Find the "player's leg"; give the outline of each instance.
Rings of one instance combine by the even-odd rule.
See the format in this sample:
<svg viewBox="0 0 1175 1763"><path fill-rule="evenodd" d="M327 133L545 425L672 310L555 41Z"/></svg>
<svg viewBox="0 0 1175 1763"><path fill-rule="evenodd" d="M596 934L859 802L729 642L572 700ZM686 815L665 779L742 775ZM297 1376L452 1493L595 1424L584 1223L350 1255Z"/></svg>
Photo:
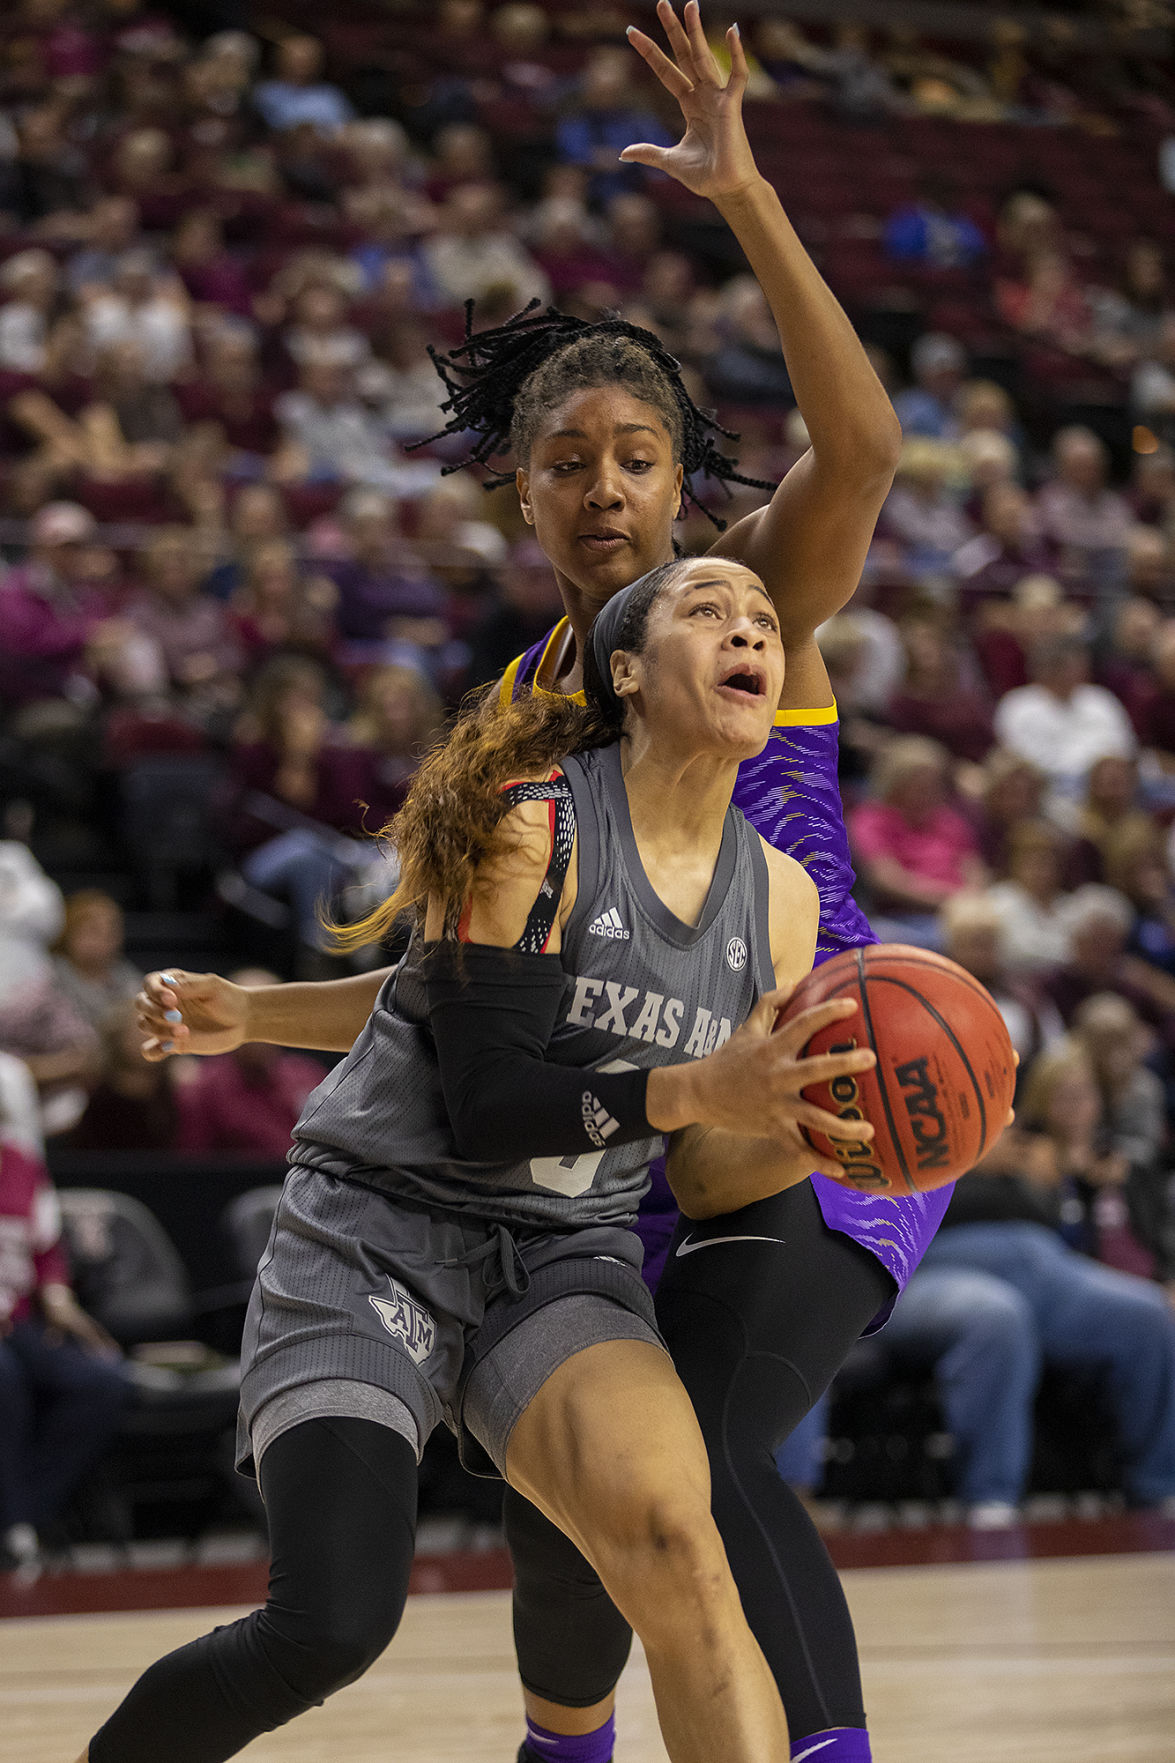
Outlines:
<svg viewBox="0 0 1175 1763"><path fill-rule="evenodd" d="M513 1488L506 1486L502 1517L513 1566L513 1627L532 1749L558 1763L571 1756L578 1763L610 1763L613 1746L614 1690L631 1650L632 1630L605 1590L597 1573L563 1531Z"/></svg>
<svg viewBox="0 0 1175 1763"><path fill-rule="evenodd" d="M826 1388L856 1339L895 1294L892 1277L875 1257L825 1224L810 1184L702 1224L683 1221L657 1293L658 1319L703 1431L713 1480L713 1510L747 1617L780 1689L798 1758L820 1739L820 1763L861 1763L870 1756L854 1633L843 1589L819 1534L797 1496L780 1478L773 1459L776 1449Z"/></svg>
<svg viewBox="0 0 1175 1763"><path fill-rule="evenodd" d="M268 1600L263 1609L169 1654L148 1669L89 1745L89 1763L223 1763L261 1734L284 1724L362 1674L391 1640L402 1616L413 1554L417 1476L415 1441L379 1422L349 1417L324 1417L304 1421L274 1439L262 1455L260 1479L270 1533L271 1561Z"/></svg>
<svg viewBox="0 0 1175 1763"><path fill-rule="evenodd" d="M786 1755L786 1728L777 1692L746 1623L710 1510L706 1454L692 1410L666 1355L650 1337L601 1340L562 1360L527 1404L510 1430L505 1463L510 1483L567 1532L586 1556L644 1643L666 1746L675 1763L709 1763L717 1755L736 1763L759 1763ZM521 1370L527 1347L524 1327L509 1335L491 1370L508 1383L510 1355ZM535 1320L547 1350L570 1306L598 1300L569 1299L547 1307ZM484 1400L484 1376L481 1392L470 1381L471 1407Z"/></svg>

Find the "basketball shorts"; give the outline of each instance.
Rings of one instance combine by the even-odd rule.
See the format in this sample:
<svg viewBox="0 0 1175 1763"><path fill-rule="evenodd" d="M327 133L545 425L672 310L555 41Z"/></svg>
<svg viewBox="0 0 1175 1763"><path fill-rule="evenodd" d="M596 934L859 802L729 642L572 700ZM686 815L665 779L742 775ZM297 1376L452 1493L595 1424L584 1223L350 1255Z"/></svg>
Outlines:
<svg viewBox="0 0 1175 1763"><path fill-rule="evenodd" d="M621 1226L595 1226L559 1233L504 1226L478 1216L426 1207L389 1193L294 1165L287 1179L251 1296L244 1334L237 1467L249 1475L272 1438L304 1419L343 1414L382 1421L407 1436L419 1455L432 1431L442 1420L455 1433L464 1465L475 1473L502 1475L512 1427L548 1378L575 1353L607 1340L639 1340L664 1348L640 1272L642 1251L635 1233Z"/></svg>

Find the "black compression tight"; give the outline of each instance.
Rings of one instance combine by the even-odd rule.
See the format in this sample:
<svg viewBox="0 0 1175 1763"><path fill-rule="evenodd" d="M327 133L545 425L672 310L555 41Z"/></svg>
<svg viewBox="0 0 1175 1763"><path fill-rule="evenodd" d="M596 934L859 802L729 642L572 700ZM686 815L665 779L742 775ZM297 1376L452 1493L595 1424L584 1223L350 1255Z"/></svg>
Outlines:
<svg viewBox="0 0 1175 1763"><path fill-rule="evenodd" d="M823 1543L801 1503L775 1472L773 1453L822 1393L869 1321L894 1294L893 1280L874 1256L825 1226L810 1184L806 1183L726 1217L681 1226L663 1278L657 1294L658 1320L701 1424L710 1457L714 1513L749 1622L779 1686L793 1740L836 1727L864 1727L865 1720L855 1639L843 1590ZM627 1655L630 1633L589 1567L557 1529L518 1496L507 1493L507 1532L516 1573L515 1635L522 1681L535 1695L572 1708L592 1705L611 1692Z"/></svg>
<svg viewBox="0 0 1175 1763"><path fill-rule="evenodd" d="M261 1470L272 1557L266 1607L167 1655L147 1670L89 1746L91 1763L223 1763L261 1734L284 1724L361 1675L386 1647L402 1619L413 1555L417 1480L416 1456L405 1438L378 1423L350 1417L306 1420L275 1440L264 1453Z"/></svg>

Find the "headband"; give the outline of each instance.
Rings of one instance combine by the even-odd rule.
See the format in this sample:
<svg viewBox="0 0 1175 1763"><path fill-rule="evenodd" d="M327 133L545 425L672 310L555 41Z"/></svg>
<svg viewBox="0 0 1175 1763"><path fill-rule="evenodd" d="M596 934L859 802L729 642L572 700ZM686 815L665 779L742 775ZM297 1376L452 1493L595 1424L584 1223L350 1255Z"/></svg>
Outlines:
<svg viewBox="0 0 1175 1763"><path fill-rule="evenodd" d="M605 698L613 705L620 706L621 699L614 689L610 665L610 656L619 646L618 638L633 592L646 579L642 577L609 599L595 617L588 635L588 641L600 680Z"/></svg>

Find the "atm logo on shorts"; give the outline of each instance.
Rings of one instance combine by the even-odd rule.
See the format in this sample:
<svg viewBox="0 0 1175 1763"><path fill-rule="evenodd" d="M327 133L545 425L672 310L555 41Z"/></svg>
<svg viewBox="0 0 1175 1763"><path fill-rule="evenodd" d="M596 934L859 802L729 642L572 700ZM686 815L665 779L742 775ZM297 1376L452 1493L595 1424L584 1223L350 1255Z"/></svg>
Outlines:
<svg viewBox="0 0 1175 1763"><path fill-rule="evenodd" d="M430 1313L393 1279L389 1279L390 1299L369 1294L369 1300L387 1331L399 1341L417 1365L422 1364L433 1352L436 1341L436 1324Z"/></svg>

